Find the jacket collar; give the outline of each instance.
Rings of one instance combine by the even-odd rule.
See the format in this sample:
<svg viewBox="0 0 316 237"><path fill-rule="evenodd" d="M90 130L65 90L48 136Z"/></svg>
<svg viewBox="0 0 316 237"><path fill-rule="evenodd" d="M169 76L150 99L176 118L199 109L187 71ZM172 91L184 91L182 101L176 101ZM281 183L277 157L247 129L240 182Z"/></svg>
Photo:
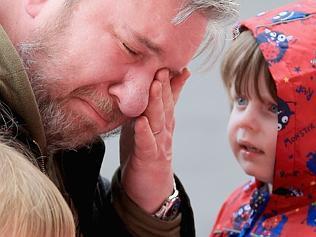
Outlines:
<svg viewBox="0 0 316 237"><path fill-rule="evenodd" d="M0 28L0 93L2 98L9 107L14 110L15 113L22 118L26 125L27 129L43 155L46 155L46 139L42 122L38 107L26 72L23 66L23 64L18 54L1 25Z"/></svg>

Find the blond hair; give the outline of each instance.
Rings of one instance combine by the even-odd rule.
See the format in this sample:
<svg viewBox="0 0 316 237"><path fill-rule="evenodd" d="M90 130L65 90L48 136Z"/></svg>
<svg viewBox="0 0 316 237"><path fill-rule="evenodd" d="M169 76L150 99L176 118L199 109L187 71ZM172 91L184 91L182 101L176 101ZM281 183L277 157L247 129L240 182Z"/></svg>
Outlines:
<svg viewBox="0 0 316 237"><path fill-rule="evenodd" d="M262 73L265 79L266 85L272 98L277 102L277 96L275 83L269 70L268 64L265 60L259 47L254 37L250 31L246 30L241 33L232 43L231 47L227 51L224 56L221 67L221 72L222 78L224 85L228 92L228 95L232 86L234 86L237 95L244 95L249 96L249 88L251 84L254 88L255 94L261 101L262 99L258 84L260 73Z"/></svg>
<svg viewBox="0 0 316 237"><path fill-rule="evenodd" d="M21 153L14 148L4 143L2 138L0 145L0 237L71 237L75 236L75 226L71 211L60 193L53 183L42 173Z"/></svg>

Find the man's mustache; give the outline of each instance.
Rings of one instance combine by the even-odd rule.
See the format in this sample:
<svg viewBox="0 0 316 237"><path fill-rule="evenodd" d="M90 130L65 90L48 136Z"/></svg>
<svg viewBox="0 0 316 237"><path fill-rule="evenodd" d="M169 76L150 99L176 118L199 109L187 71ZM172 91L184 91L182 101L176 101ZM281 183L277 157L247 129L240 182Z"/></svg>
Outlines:
<svg viewBox="0 0 316 237"><path fill-rule="evenodd" d="M116 100L109 95L105 95L104 93L98 91L94 88L90 86L88 87L78 88L69 95L72 97L77 97L82 98L88 101L101 115L107 122L112 122L123 116L123 115L118 106Z"/></svg>

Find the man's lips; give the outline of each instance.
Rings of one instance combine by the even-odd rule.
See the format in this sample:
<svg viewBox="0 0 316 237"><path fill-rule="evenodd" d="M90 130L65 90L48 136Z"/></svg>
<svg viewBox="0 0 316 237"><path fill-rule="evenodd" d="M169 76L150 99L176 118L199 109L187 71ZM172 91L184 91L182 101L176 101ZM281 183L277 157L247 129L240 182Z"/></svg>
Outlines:
<svg viewBox="0 0 316 237"><path fill-rule="evenodd" d="M113 125L118 126L122 124L126 119L127 117L122 114L118 106L115 101L115 98L113 98L112 102L111 100L108 104L109 107L105 111L101 109L98 106L97 107L95 102L85 98L80 97L79 99L83 102L103 121L102 123L113 126Z"/></svg>
<svg viewBox="0 0 316 237"><path fill-rule="evenodd" d="M94 105L94 104L87 100L81 97L76 97L80 100L93 110L98 117L103 120L103 121L108 123L108 121L109 123L108 118L106 118L105 114L100 111L97 106Z"/></svg>

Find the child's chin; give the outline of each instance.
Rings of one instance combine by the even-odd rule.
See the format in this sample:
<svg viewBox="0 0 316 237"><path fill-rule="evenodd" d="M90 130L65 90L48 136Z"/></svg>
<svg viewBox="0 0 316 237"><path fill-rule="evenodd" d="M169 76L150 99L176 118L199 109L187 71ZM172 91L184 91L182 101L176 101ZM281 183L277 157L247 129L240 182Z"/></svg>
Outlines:
<svg viewBox="0 0 316 237"><path fill-rule="evenodd" d="M258 177L254 176L257 181L258 179L258 181L272 185L273 181L273 179L272 178L264 177Z"/></svg>

